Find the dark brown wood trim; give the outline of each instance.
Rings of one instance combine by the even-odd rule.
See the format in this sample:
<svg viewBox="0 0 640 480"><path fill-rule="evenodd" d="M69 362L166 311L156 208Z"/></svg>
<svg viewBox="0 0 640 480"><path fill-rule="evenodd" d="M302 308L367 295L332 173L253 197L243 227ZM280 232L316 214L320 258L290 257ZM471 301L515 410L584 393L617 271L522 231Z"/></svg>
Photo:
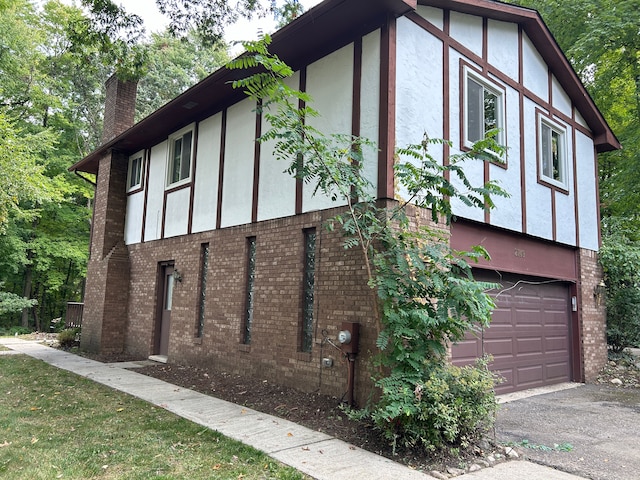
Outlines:
<svg viewBox="0 0 640 480"><path fill-rule="evenodd" d="M488 59L488 21L487 17L482 17L482 50L483 68L483 72L486 72L489 64Z"/></svg>
<svg viewBox="0 0 640 480"><path fill-rule="evenodd" d="M564 113L556 109L545 100L541 98L518 82L512 79L499 70L487 63L479 56L419 15L413 11L404 15L410 20L444 42L449 44L453 49L473 62L481 66L486 73L494 76L502 82L515 90L522 92L526 97L542 107L548 110L556 117L561 119L568 124L572 124L572 119ZM575 127L590 138L594 138L593 132L579 124L575 123Z"/></svg>
<svg viewBox="0 0 640 480"><path fill-rule="evenodd" d="M580 275L575 263L575 248L570 246L561 244L488 225L481 222L460 219L451 225L451 235L450 239L452 248L459 250L467 250L474 245L480 245L486 248L491 256L491 260L480 259L474 267L556 279L573 282L577 281Z"/></svg>
<svg viewBox="0 0 640 480"><path fill-rule="evenodd" d="M259 189L261 144L259 139L262 134L262 124L261 105L261 101L258 101L256 106L257 108L255 124L254 155L253 189L251 222L253 223L257 222L258 216Z"/></svg>
<svg viewBox="0 0 640 480"><path fill-rule="evenodd" d="M575 299L575 311L572 307L571 316L571 329L570 334L571 344L570 348L571 352L572 380L576 382L584 382L582 343L582 335L581 320L583 315L582 300L584 296L582 291L583 287L580 275L582 269L580 255L580 250L575 250L575 263L579 278L575 283L571 284L569 289L571 297Z"/></svg>
<svg viewBox="0 0 640 480"><path fill-rule="evenodd" d="M551 211L552 233L552 238L555 243L557 240L557 218L556 195L556 190L551 188L550 192L551 196Z"/></svg>
<svg viewBox="0 0 640 480"><path fill-rule="evenodd" d="M574 208L575 222L575 232L576 236L575 243L578 248L580 247L580 230L579 211L580 213L579 204L579 196L577 168L577 142L576 129L572 127L572 151L573 173ZM572 104L572 114L575 120L575 109ZM600 191L596 184L596 192ZM596 173L596 182L598 182L598 177ZM598 216L598 225L600 225L600 220Z"/></svg>
<svg viewBox="0 0 640 480"><path fill-rule="evenodd" d="M450 47L446 39L449 38L450 26L450 10L443 10L443 28L446 35L442 40L443 46L443 134L444 140L450 140L451 132L450 118L452 118L451 113L450 86ZM443 145L443 165L447 166L451 163L449 158L451 153L450 145L446 142ZM445 180L450 181L450 173L447 169L445 172ZM459 119L460 123L460 128L462 128L463 119Z"/></svg>
<svg viewBox="0 0 640 480"><path fill-rule="evenodd" d="M218 193L216 215L216 229L220 229L221 227L222 206L223 196L224 172L225 158L226 148L225 144L226 140L227 116L227 111L226 107L222 112L221 127L220 151L218 184Z"/></svg>
<svg viewBox="0 0 640 480"><path fill-rule="evenodd" d="M352 105L352 128L351 133L353 137L360 137L361 131L361 97L362 75L362 65L363 43L362 37L359 37L354 40L353 65ZM353 187L352 189L352 197L357 200Z"/></svg>
<svg viewBox="0 0 640 480"><path fill-rule="evenodd" d="M362 65L363 45L363 41L362 37L358 37L354 42L353 73L353 89L352 93L353 97L352 106L352 135L356 137L360 137L361 127L361 97L362 75Z"/></svg>
<svg viewBox="0 0 640 480"><path fill-rule="evenodd" d="M300 215L303 211L303 205L304 183L302 179L296 177L295 213ZM307 86L307 67L305 66L300 69L299 78L299 90L302 92L306 92ZM306 106L304 100L299 100L298 108L302 110ZM304 158L298 159L301 164L304 162ZM303 123L304 121L307 119L303 119Z"/></svg>
<svg viewBox="0 0 640 480"><path fill-rule="evenodd" d="M380 72L380 118L378 143L379 147L378 166L378 199L394 199L394 176L393 172L395 148L396 85L396 18L389 17L381 30L381 38L380 55L381 59Z"/></svg>
<svg viewBox="0 0 640 480"><path fill-rule="evenodd" d="M145 188L143 207L142 221L141 232L141 243L145 242L146 217L147 215L148 199L149 187ZM150 163L151 153L151 149L145 149L145 158L144 162L146 166L145 171L145 185L148 186L149 179Z"/></svg>
<svg viewBox="0 0 640 480"><path fill-rule="evenodd" d="M600 207L600 197L599 182L598 159L598 155L596 147L594 145L594 173L596 185L595 184L596 200L596 208L598 235L598 245L602 246L601 216ZM578 219L575 220L578 221Z"/></svg>
<svg viewBox="0 0 640 480"><path fill-rule="evenodd" d="M520 164L521 207L522 227L521 229L523 233L527 234L527 207L526 184L525 139L525 135L521 133L519 142ZM524 80L523 65L524 60L523 45L523 37L524 33L521 25L518 25L518 83L522 84ZM519 131L523 133L525 128L524 115L524 100L525 98L523 90L518 90L519 102Z"/></svg>
<svg viewBox="0 0 640 480"><path fill-rule="evenodd" d="M553 104L553 74L550 67L548 65L548 102L551 107ZM574 117L572 112L572 121L574 121Z"/></svg>
<svg viewBox="0 0 640 480"><path fill-rule="evenodd" d="M192 168L191 175L191 187L189 201L188 224L187 231L188 235L192 233L193 214L194 208L194 199L196 182L197 168L198 143L199 127L199 121L194 125L193 134L193 144L192 149L193 161L191 167Z"/></svg>

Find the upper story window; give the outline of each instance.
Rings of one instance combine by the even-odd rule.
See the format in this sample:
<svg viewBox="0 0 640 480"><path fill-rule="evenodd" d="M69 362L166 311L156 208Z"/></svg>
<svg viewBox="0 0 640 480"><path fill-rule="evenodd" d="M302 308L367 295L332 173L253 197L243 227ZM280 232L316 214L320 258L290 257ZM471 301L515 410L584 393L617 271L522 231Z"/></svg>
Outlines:
<svg viewBox="0 0 640 480"><path fill-rule="evenodd" d="M504 109L505 95L504 90L470 69L465 67L464 72L464 137L464 147L471 148L475 142L484 139L489 131L495 129L500 130L495 139L498 144L504 145Z"/></svg>
<svg viewBox="0 0 640 480"><path fill-rule="evenodd" d="M191 176L191 168L193 153L192 145L193 141L193 126L190 126L177 132L169 137L169 159L167 181L167 186L174 186L177 184L188 182Z"/></svg>
<svg viewBox="0 0 640 480"><path fill-rule="evenodd" d="M538 149L538 154L540 179L545 182L565 190L569 189L568 188L567 153L566 142L566 129L563 127L547 118L539 116L538 131L539 142Z"/></svg>
<svg viewBox="0 0 640 480"><path fill-rule="evenodd" d="M142 185L142 173L143 167L144 151L141 151L133 155L129 158L128 172L127 177L127 192L130 192L134 190L140 189Z"/></svg>

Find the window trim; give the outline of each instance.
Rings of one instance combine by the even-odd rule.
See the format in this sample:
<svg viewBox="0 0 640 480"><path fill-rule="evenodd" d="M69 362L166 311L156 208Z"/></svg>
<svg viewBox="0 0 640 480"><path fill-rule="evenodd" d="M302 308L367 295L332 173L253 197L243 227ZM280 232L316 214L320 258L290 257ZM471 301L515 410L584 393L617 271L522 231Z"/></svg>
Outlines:
<svg viewBox="0 0 640 480"><path fill-rule="evenodd" d="M190 183L193 176L193 169L195 153L195 122L175 132L168 137L165 183L165 189L173 189ZM173 169L173 160L175 144L176 140L183 138L188 132L191 132L191 143L189 163L189 175L173 183L170 176Z"/></svg>
<svg viewBox="0 0 640 480"><path fill-rule="evenodd" d="M497 127L499 131L495 141L502 146L507 146L506 135L506 88L494 80L489 78L470 65L462 63L461 86L461 143L461 150L468 151L473 147L474 141L470 140L468 134L469 130L468 126L469 114L468 101L469 97L468 90L468 84L469 78L484 89L492 93L498 97L497 106ZM506 158L506 154L499 155L492 151L485 152L495 164L507 169Z"/></svg>
<svg viewBox="0 0 640 480"><path fill-rule="evenodd" d="M536 123L536 154L537 160L538 182L539 183L568 194L570 186L569 178L568 139L567 135L568 131L567 126L559 122L538 109ZM560 159L561 173L561 180L557 180L544 174L543 153L543 127L549 128L551 132L557 133L561 141L561 146L562 154Z"/></svg>
<svg viewBox="0 0 640 480"><path fill-rule="evenodd" d="M127 170L127 181L126 185L128 194L135 193L143 190L144 178L146 153L145 150L140 150L134 154L129 156ZM135 184L131 186L132 172L132 164L135 159L140 159L140 174L139 181Z"/></svg>

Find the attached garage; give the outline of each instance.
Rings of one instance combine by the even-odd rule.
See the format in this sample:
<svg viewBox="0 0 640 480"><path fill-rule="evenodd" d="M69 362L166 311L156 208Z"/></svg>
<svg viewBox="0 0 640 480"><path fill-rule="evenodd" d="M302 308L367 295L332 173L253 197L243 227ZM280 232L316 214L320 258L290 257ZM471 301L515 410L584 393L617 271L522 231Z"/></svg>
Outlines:
<svg viewBox="0 0 640 480"><path fill-rule="evenodd" d="M505 393L568 381L572 380L571 359L571 308L570 283L561 281L544 279L477 269L475 273L476 279L500 284L501 288L490 292L495 299L497 308L493 312L491 326L478 332L470 333L465 341L453 346L452 351L453 363L459 365L472 363L485 353L494 356L490 368L505 379L496 389L497 393Z"/></svg>

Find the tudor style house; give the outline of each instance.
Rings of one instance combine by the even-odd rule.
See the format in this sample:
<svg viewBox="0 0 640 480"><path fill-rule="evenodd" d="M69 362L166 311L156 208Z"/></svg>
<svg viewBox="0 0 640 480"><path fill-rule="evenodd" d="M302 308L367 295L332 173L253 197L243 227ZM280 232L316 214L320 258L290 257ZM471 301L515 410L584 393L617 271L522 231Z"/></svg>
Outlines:
<svg viewBox="0 0 640 480"><path fill-rule="evenodd" d="M423 133L452 141L435 153L442 161L484 136L485 129L497 127L508 153L503 162L469 164L466 173L475 184L496 179L511 194L489 213L454 203L457 220L449 230L452 247L486 246L493 259L474 266L477 278L501 283L491 327L452 348L453 362L466 363L485 352L494 356L492 367L506 380L498 389L501 393L561 382L591 380L606 360L605 326L597 254L600 242L597 153L619 148L618 142L536 11L489 0L326 0L274 34L272 50L294 68L293 85L310 94L321 117L309 121L324 133L352 133L377 141L379 151L365 158L364 171L381 201L394 202L394 148L421 141ZM272 155L272 145L255 141L267 127L251 101L229 86L241 73L222 68L133 126L135 85L112 78L108 83L104 144L71 169L98 175L82 334L82 348L154 357L172 363L203 365L340 396L347 388L347 370L342 353L333 347L343 322L357 322L360 336L354 384L356 396L364 399L370 389L368 359L375 350L371 299L359 253L342 249L340 236L323 228L323 223L344 206L312 192L312 187L295 180Z"/></svg>

